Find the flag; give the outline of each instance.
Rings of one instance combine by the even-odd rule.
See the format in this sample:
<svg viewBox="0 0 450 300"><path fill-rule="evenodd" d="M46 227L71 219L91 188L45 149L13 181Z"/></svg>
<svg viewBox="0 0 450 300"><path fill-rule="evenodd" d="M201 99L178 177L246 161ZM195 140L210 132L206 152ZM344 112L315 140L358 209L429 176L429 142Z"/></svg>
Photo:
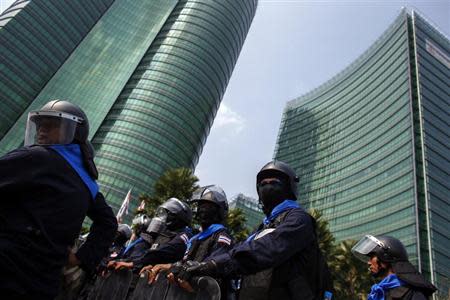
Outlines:
<svg viewBox="0 0 450 300"><path fill-rule="evenodd" d="M131 199L131 190L133 189L130 189L127 194L116 216L117 219L119 223L121 223L123 214L126 213L124 214L128 215L128 211L129 203Z"/></svg>
<svg viewBox="0 0 450 300"><path fill-rule="evenodd" d="M141 211L145 210L145 200L142 200L141 203L137 209L137 211Z"/></svg>

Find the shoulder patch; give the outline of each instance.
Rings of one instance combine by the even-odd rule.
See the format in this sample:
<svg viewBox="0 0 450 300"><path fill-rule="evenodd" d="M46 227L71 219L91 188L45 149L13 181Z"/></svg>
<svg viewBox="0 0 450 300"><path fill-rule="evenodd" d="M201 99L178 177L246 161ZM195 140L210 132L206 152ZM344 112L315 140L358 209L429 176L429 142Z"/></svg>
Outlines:
<svg viewBox="0 0 450 300"><path fill-rule="evenodd" d="M228 237L224 235L219 235L218 239L217 240L218 243L223 243L229 245L231 245L231 239Z"/></svg>

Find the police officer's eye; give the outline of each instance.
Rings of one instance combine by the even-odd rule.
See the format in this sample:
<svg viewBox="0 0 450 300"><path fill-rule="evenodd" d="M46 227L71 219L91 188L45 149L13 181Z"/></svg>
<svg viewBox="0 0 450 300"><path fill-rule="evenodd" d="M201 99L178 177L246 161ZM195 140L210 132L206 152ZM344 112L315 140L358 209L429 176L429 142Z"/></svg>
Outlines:
<svg viewBox="0 0 450 300"><path fill-rule="evenodd" d="M260 186L264 186L268 184L280 184L283 182L280 179L276 178L269 178L267 179L260 180L262 181L257 185Z"/></svg>

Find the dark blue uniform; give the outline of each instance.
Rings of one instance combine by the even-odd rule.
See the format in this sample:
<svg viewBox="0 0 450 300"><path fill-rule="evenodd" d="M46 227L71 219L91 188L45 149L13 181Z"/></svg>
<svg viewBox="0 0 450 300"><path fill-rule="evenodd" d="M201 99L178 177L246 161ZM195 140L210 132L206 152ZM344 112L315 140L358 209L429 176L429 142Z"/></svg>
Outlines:
<svg viewBox="0 0 450 300"><path fill-rule="evenodd" d="M201 233L193 237L190 241L189 247L183 259L184 261L188 261L188 260L200 262L208 261L211 257L215 257L215 255L221 255L226 253L231 249L233 241L226 228L220 224L214 224ZM218 282L221 290L221 299L228 299L234 293L230 278L227 276L220 276L215 278Z"/></svg>
<svg viewBox="0 0 450 300"><path fill-rule="evenodd" d="M84 269L92 270L107 253L117 229L117 223L113 213L101 193L97 193L94 200L90 190L71 165L58 153L49 147L32 146L18 149L9 153L0 159L0 290L3 295L9 293L33 295L33 299L51 299L57 294L63 267L67 261L69 248L77 238L86 214L93 222L88 239L76 254Z"/></svg>
<svg viewBox="0 0 450 300"><path fill-rule="evenodd" d="M282 218L277 224L262 224L256 233L248 240L237 245L227 253L210 257L217 263L219 275L243 275L242 288L240 299L252 299L250 294L254 292L256 296L254 299L297 299L292 295L302 290L308 289L310 284L310 278L315 278L315 269L312 264L316 261L318 248L314 230L313 219L301 207L285 209ZM246 294L246 288L255 290ZM297 298L300 299L309 299L308 296ZM268 289L264 292L260 289L264 287ZM242 296L245 291L246 297Z"/></svg>
<svg viewBox="0 0 450 300"><path fill-rule="evenodd" d="M186 229L179 232L170 234L164 234L157 237L153 243L147 248L145 252L142 256L131 259L125 259L128 261L132 261L135 269L139 270L147 265L151 265L168 263L172 263L181 260L186 250L186 246L189 239L192 235L190 229Z"/></svg>

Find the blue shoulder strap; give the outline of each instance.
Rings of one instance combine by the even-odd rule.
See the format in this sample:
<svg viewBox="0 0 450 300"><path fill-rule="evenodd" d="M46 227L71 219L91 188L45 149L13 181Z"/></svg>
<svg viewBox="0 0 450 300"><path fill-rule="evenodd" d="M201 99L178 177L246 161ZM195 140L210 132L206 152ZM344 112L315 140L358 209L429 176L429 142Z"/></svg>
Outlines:
<svg viewBox="0 0 450 300"><path fill-rule="evenodd" d="M70 144L66 145L53 145L49 147L54 150L66 160L77 173L80 177L89 190L94 201L96 197L99 189L99 188L95 180L91 178L91 177L85 168L83 164L82 155L80 147L78 144Z"/></svg>

